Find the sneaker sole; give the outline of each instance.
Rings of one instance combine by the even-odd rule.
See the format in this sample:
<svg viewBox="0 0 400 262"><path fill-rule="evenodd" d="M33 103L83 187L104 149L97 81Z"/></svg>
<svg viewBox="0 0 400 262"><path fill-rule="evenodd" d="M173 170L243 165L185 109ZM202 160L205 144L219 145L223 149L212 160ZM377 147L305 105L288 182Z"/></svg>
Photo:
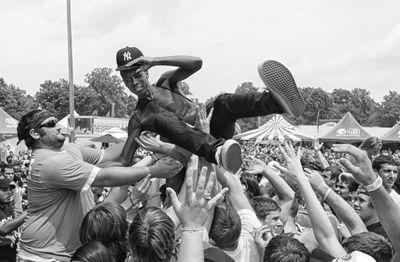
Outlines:
<svg viewBox="0 0 400 262"><path fill-rule="evenodd" d="M241 148L239 144L236 141L232 140L227 140L223 146L222 148L221 155L221 162L223 167L228 171L232 173L236 173L241 167L242 165L241 152Z"/></svg>
<svg viewBox="0 0 400 262"><path fill-rule="evenodd" d="M279 101L283 108L285 112L293 116L299 116L304 112L305 108L305 102L298 89L294 79L291 73L285 66L278 62L273 60L268 60L258 65L258 72L260 77L263 81L266 86L275 98Z"/></svg>

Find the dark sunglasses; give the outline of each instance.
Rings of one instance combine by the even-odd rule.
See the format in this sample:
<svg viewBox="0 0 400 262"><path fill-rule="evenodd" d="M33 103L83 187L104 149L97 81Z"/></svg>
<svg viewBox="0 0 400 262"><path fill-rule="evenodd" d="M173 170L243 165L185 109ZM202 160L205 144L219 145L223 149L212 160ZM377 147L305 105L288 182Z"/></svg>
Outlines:
<svg viewBox="0 0 400 262"><path fill-rule="evenodd" d="M45 123L38 126L38 128L46 127L47 128L52 128L56 126L57 120L53 120L49 121Z"/></svg>

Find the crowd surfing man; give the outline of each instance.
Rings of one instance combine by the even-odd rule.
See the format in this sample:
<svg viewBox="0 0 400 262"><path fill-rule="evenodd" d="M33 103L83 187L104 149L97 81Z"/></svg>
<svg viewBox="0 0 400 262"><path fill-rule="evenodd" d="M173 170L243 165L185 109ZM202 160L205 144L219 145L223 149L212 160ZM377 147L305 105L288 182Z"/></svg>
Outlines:
<svg viewBox="0 0 400 262"><path fill-rule="evenodd" d="M154 165L146 167L114 167L100 168L94 165L109 161L115 161L121 153L123 142L112 149L104 151L80 146L76 144L64 144L64 137L56 126L57 119L48 111L39 109L30 112L23 116L17 127L19 141L24 140L28 148L32 149L32 171L27 183L28 185L29 215L23 227L18 254L20 261L69 261L72 255L80 245L78 230L85 215L95 204L93 195L89 187L97 187L130 185L147 176L166 178L178 173L182 166L176 162L159 161Z"/></svg>
<svg viewBox="0 0 400 262"><path fill-rule="evenodd" d="M207 108L209 113L213 109L210 125L210 135L189 126L195 124L197 112L195 104L183 94L179 88L178 83L198 71L202 66L202 61L199 57L185 56L147 57L136 47L126 47L119 50L116 55L117 66L116 70L120 72L123 82L129 90L138 96L138 102L134 113L129 122L127 142L121 156L121 162L128 164L132 161L137 145L135 141L145 129L159 134L175 144L197 155L204 157L208 162L220 165L234 174L242 164L240 147L238 143L231 139L234 133L234 124L237 119L279 113L288 113L292 115L300 115L306 106L298 90L295 82L289 70L280 63L270 60L263 63L259 66L259 73L270 92L257 92L242 94L221 94ZM151 67L160 65L177 67L176 69L163 73L155 84L150 84L148 71Z"/></svg>

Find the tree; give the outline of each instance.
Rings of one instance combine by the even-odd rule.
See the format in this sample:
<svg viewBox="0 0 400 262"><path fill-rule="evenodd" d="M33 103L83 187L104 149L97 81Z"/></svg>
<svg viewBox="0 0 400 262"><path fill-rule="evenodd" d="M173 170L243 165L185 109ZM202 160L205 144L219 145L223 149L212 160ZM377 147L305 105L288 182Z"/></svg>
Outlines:
<svg viewBox="0 0 400 262"><path fill-rule="evenodd" d="M35 100L32 96L26 94L26 91L14 86L13 84L8 85L3 78L0 78L0 106L8 113L13 117L19 121L23 115L30 111L34 109L38 106Z"/></svg>
<svg viewBox="0 0 400 262"><path fill-rule="evenodd" d="M117 75L112 75L113 69L109 68L95 68L92 72L86 75L85 82L89 85L88 87L92 89L96 92L98 104L97 105L98 114L101 116L105 116L109 112L111 112L111 107L114 102L115 106L115 117L126 117L128 112L127 113L128 95L124 92L124 88L122 85L122 81Z"/></svg>
<svg viewBox="0 0 400 262"><path fill-rule="evenodd" d="M299 89L306 103L306 106L303 114L297 118L296 124L302 123L303 124L316 124L318 113L320 119L327 119L332 117L332 112L333 100L330 94L322 89L321 87L318 88L307 87Z"/></svg>
<svg viewBox="0 0 400 262"><path fill-rule="evenodd" d="M265 122L265 121L264 117L253 117L251 118L246 118L237 120L242 132L245 132L256 128ZM251 82L244 82L235 89L235 93L239 94L244 93L257 92L259 88L254 87L253 83Z"/></svg>
<svg viewBox="0 0 400 262"><path fill-rule="evenodd" d="M60 79L59 81L44 80L46 81L40 85L40 90L36 93L35 97L37 101L42 109L46 109L59 119L61 119L66 116L69 112L69 85L68 81L64 79Z"/></svg>
<svg viewBox="0 0 400 262"><path fill-rule="evenodd" d="M380 106L378 111L379 113L380 125L385 127L389 127L393 126L396 122L396 121L400 120L400 94L395 91L389 91L389 94L384 96L383 101Z"/></svg>
<svg viewBox="0 0 400 262"><path fill-rule="evenodd" d="M371 116L378 108L378 104L371 98L370 93L370 92L365 89L357 88L356 88L351 91L351 106L352 104L350 111L353 115L359 122L362 125L371 125Z"/></svg>

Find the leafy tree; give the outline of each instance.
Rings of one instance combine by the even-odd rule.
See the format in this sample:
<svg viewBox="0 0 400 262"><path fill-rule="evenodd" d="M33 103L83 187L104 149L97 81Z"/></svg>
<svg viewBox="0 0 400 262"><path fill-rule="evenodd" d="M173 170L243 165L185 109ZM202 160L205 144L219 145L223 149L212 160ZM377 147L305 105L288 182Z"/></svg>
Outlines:
<svg viewBox="0 0 400 262"><path fill-rule="evenodd" d="M35 97L41 108L45 109L51 112L55 116L59 119L61 119L66 116L69 112L69 85L68 81L64 79L60 79L59 81L44 80L46 81L40 85L40 90L36 93Z"/></svg>
<svg viewBox="0 0 400 262"><path fill-rule="evenodd" d="M124 87L121 85L122 81L117 75L112 75L114 69L108 68L95 68L92 72L86 75L85 82L89 84L88 88L92 89L97 93L97 97L98 103L96 107L100 116L105 116L109 112L111 112L111 106L113 102L115 105L115 117L123 117L127 116L127 112L128 96L124 91Z"/></svg>
<svg viewBox="0 0 400 262"><path fill-rule="evenodd" d="M379 108L379 113L380 125L385 127L389 127L393 126L396 122L396 121L400 120L400 94L395 91L389 91L389 94L384 96L383 98L383 102L381 104Z"/></svg>
<svg viewBox="0 0 400 262"><path fill-rule="evenodd" d="M370 93L370 92L365 89L357 88L356 88L351 91L351 106L352 104L350 111L353 115L359 122L362 125L372 125L370 117L378 108L378 104L371 98Z"/></svg>
<svg viewBox="0 0 400 262"><path fill-rule="evenodd" d="M332 114L333 100L330 94L321 88L306 87L299 89L306 103L306 107L303 114L297 118L297 121L293 121L297 124L301 123L304 124L315 124L317 120L318 113L319 111L319 118L324 119L331 118Z"/></svg>
<svg viewBox="0 0 400 262"><path fill-rule="evenodd" d="M178 83L178 86L183 94L187 96L189 95L193 95L192 94L190 90L190 87L186 82L182 81Z"/></svg>
<svg viewBox="0 0 400 262"><path fill-rule="evenodd" d="M34 109L38 106L35 100L32 96L26 94L26 91L14 86L13 84L8 85L3 78L0 78L0 106L8 113L13 117L18 120L25 114L30 111Z"/></svg>

